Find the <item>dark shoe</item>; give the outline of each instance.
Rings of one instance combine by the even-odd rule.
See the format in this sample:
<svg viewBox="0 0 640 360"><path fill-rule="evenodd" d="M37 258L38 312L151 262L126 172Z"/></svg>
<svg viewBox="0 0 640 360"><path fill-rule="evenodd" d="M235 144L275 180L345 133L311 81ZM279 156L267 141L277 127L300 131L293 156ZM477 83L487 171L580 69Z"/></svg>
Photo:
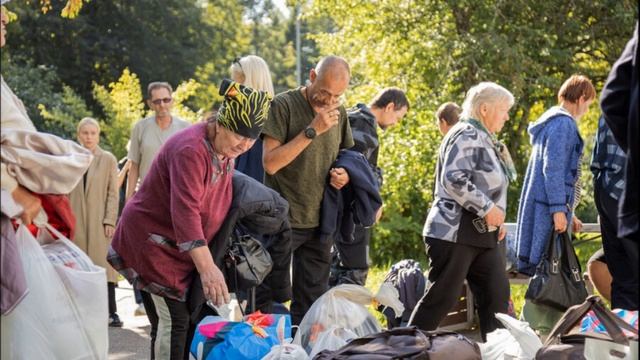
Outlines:
<svg viewBox="0 0 640 360"><path fill-rule="evenodd" d="M109 316L109 320L108 325L111 327L121 327L123 326L123 322L120 319L117 313L114 313Z"/></svg>

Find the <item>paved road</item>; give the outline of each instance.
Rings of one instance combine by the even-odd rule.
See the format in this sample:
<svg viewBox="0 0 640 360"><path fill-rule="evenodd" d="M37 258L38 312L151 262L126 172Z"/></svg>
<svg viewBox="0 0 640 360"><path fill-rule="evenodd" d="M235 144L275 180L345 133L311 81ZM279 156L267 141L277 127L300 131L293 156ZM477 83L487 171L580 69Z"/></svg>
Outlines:
<svg viewBox="0 0 640 360"><path fill-rule="evenodd" d="M149 336L150 328L149 322L146 316L134 316L134 311L137 306L134 299L133 291L130 284L126 281L121 281L116 289L116 297L118 313L124 324L122 328L109 327L109 360L125 360L149 359L149 348L150 340Z"/></svg>

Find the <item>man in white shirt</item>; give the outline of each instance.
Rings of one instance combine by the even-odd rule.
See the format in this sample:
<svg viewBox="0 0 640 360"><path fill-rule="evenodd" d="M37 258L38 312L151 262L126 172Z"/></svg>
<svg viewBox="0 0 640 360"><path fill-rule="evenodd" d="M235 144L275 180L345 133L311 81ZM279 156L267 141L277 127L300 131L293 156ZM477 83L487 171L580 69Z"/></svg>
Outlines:
<svg viewBox="0 0 640 360"><path fill-rule="evenodd" d="M191 124L182 119L171 114L171 109L173 105L172 90L171 85L165 82L153 82L148 85L147 94L147 103L151 110L155 111L155 115L142 119L136 123L132 131L130 141L130 146L127 157L131 160L131 167L129 171L125 201L128 201L136 192L150 168L152 162L158 152L166 140L177 132L191 125Z"/></svg>

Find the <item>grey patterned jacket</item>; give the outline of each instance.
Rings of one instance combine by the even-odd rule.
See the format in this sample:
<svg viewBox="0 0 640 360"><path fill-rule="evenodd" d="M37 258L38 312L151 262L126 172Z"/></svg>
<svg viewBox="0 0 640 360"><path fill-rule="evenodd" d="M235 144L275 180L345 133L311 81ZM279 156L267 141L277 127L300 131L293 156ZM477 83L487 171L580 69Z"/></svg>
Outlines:
<svg viewBox="0 0 640 360"><path fill-rule="evenodd" d="M508 180L503 171L489 135L477 129L466 121L461 121L452 128L444 138L440 146L437 164L434 202L427 215L423 230L423 236L454 242L457 242L457 234L461 216L461 206L482 218L494 204L504 211L506 207Z"/></svg>

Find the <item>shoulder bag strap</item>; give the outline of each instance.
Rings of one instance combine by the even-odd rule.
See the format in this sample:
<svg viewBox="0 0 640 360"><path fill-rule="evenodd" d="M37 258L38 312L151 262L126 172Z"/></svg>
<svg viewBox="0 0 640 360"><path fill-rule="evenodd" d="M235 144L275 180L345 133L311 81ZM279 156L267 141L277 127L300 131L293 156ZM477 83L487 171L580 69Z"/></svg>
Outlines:
<svg viewBox="0 0 640 360"><path fill-rule="evenodd" d="M556 324L549 334L543 346L548 346L557 340L561 336L569 332L576 324L579 321L593 308L593 304L600 298L593 296L588 297L584 303L570 307Z"/></svg>
<svg viewBox="0 0 640 360"><path fill-rule="evenodd" d="M565 232L560 235L562 236L563 254L562 255L566 262L572 274L573 281L578 282L583 282L581 274L581 269L570 238L568 232Z"/></svg>
<svg viewBox="0 0 640 360"><path fill-rule="evenodd" d="M592 309L605 328L607 332L611 337L614 342L621 344L627 345L629 344L627 336L622 331L623 328L637 335L639 331L617 316L609 310L606 307L598 297L598 301L594 305Z"/></svg>
<svg viewBox="0 0 640 360"><path fill-rule="evenodd" d="M551 267L550 271L555 274L559 273L560 265L560 258L562 254L558 254L558 237L561 235L557 231L553 230L549 242L547 252L549 263Z"/></svg>

